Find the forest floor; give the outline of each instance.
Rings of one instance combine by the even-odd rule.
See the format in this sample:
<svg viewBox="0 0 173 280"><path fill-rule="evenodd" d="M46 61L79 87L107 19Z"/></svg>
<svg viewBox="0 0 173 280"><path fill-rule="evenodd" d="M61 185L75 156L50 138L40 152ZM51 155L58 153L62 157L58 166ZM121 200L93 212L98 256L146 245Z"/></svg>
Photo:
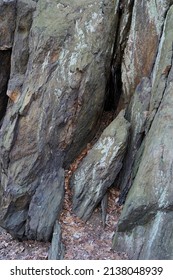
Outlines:
<svg viewBox="0 0 173 280"><path fill-rule="evenodd" d="M122 254L120 255L112 250L112 240L121 211L121 207L119 207L117 202L118 200L119 192L115 187L111 187L108 192L108 203L106 220L104 227L103 225L100 206L96 208L91 218L85 223L72 212L72 207L71 203L72 199L72 194L70 188L70 179L73 173L79 164L94 144L102 132L109 124L115 116L111 113L107 112L103 116L98 133L91 143L90 142L87 146L77 158L70 166L69 170L66 170L65 185L65 195L63 211L60 217L60 221L62 233L62 242L64 245L65 251L64 260L110 260L127 259L127 256ZM48 259L48 254L50 243L39 242L30 240L21 242L13 239L10 234L6 233L7 232L0 227L0 260L12 260L16 259L29 260L44 260Z"/></svg>

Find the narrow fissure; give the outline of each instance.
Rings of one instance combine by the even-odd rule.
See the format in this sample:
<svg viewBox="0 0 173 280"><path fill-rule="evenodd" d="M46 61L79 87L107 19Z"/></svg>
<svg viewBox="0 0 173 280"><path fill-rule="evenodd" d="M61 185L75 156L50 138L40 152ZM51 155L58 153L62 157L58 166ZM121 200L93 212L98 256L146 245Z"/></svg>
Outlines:
<svg viewBox="0 0 173 280"><path fill-rule="evenodd" d="M6 93L7 91L8 81L10 76L11 62L11 48L10 50L0 51L0 62L1 60L0 69L0 128L2 124L2 120L5 114L7 106L8 101L8 97Z"/></svg>
<svg viewBox="0 0 173 280"><path fill-rule="evenodd" d="M112 58L110 70L110 75L107 86L107 91L104 110L109 111L113 110L115 112L120 110L120 109L125 106L123 104L119 104L121 96L123 91L122 74L122 65L124 52L128 38L128 36L131 26L134 3L134 0L127 4L128 5L124 4L124 1L120 1L118 11L119 20L118 21L117 31L114 46L113 56ZM122 23L125 10L128 11L128 19L126 25L124 29L124 33L122 36L121 31L121 25Z"/></svg>

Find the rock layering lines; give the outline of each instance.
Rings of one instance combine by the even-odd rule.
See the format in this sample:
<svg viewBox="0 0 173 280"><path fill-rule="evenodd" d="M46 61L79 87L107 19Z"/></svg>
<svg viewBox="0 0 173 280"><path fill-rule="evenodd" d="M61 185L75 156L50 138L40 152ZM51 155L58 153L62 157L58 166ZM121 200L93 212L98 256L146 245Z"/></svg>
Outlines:
<svg viewBox="0 0 173 280"><path fill-rule="evenodd" d="M34 1L18 0L16 4L16 26L11 61L12 68L7 93L10 98L6 114L0 132L0 153L1 157L0 178L0 211L0 224L5 228L15 237L23 239L23 237L41 240L46 240L50 239L54 223L60 211L64 193L63 186L63 173L62 166L73 160L85 145L94 135L97 122L103 110L105 98L105 90L110 71L110 67L113 51L117 23L117 11L119 1L113 0L93 1L89 0L73 1L69 0L61 1L52 1L42 0Z"/></svg>
<svg viewBox="0 0 173 280"><path fill-rule="evenodd" d="M73 192L73 211L81 218L86 221L91 215L93 211L98 204L104 196L107 190L113 183L122 166L122 162L124 154L126 150L129 129L130 125L124 117L124 111L121 111L114 121L105 129L100 137L88 154L84 159L74 174L71 181L71 185Z"/></svg>
<svg viewBox="0 0 173 280"><path fill-rule="evenodd" d="M143 0L141 1L135 0L133 9L131 26L126 46L122 63L122 71L123 93L124 102L128 105L130 98L133 94L137 85L139 84L142 77L148 77L151 73L155 60L157 52L159 42L165 17L165 14L168 9L170 4L169 0L163 1L157 0L155 1L151 0L147 1Z"/></svg>
<svg viewBox="0 0 173 280"><path fill-rule="evenodd" d="M173 214L173 193L172 189L173 177L173 144L172 140L173 130L173 73L172 60L169 61L170 53L172 58L173 49L169 47L173 45L173 5L169 11L166 18L164 31L158 56L164 58L164 64L154 68L159 70L153 73L154 82L159 81L160 73L160 67L163 67L162 72L164 76L165 61L172 62L169 71L164 79L166 79L164 94L162 94L162 84L160 81L157 92L160 102L150 129L145 140L145 147L135 179L126 201L122 214L119 221L117 231L114 238L113 247L119 250L128 252L130 258L135 259L173 259L173 238L172 234L173 228L173 224L172 220ZM171 41L166 45L162 44L162 40L167 41L168 37Z"/></svg>
<svg viewBox="0 0 173 280"><path fill-rule="evenodd" d="M123 166L121 171L119 175L119 186L121 190L121 193L119 201L120 205L124 203L126 196L135 176L135 164L136 158L142 142L145 135L145 131L147 120L149 108L151 93L151 82L149 78L143 77L141 81L137 87L129 105L128 106L126 112L126 116L127 120L131 123L130 136L129 134L128 148L127 152L123 161Z"/></svg>
<svg viewBox="0 0 173 280"><path fill-rule="evenodd" d="M62 243L61 238L62 240L61 232L61 228L60 224L56 221L53 232L53 235L50 250L49 248L48 260L62 260L64 256L64 245Z"/></svg>

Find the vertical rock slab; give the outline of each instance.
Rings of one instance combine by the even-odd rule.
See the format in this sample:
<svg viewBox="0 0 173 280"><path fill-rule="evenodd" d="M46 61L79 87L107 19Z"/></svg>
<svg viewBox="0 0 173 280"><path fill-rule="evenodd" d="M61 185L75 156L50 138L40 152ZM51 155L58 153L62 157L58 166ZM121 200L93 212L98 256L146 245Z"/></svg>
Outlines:
<svg viewBox="0 0 173 280"><path fill-rule="evenodd" d="M113 183L122 166L122 162L124 154L126 150L127 140L128 138L129 124L124 117L124 111L121 111L115 120L105 129L100 137L93 147L82 161L77 169L74 173L71 180L71 185L73 192L73 210L78 216L84 220L88 220L92 213L95 208L98 204L103 198L107 190Z"/></svg>
<svg viewBox="0 0 173 280"><path fill-rule="evenodd" d="M1 33L0 40L0 50L8 50L12 48L15 26L16 20L15 22L16 10L16 0L10 0L8 1L4 0L0 0L0 29Z"/></svg>
<svg viewBox="0 0 173 280"><path fill-rule="evenodd" d="M157 55L152 73L152 88L150 105L149 110L149 119L148 119L146 132L148 131L156 113L159 107L161 101L164 95L167 84L167 79L171 68L173 56L172 51L173 50L172 39L173 34L172 29L172 22L173 18L172 13L172 7L168 12L163 29L163 32L161 37Z"/></svg>
<svg viewBox="0 0 173 280"><path fill-rule="evenodd" d="M160 103L145 141L145 147L136 177L128 195L122 214L119 221L117 231L114 238L113 247L117 250L124 251L129 254L129 257L133 259L173 259L173 239L172 235L173 227L172 218L173 212L173 193L172 189L173 179L172 173L173 163L173 153L172 155L173 145L172 139L173 131L173 82L173 68L171 59L171 65L166 80L164 92L162 96L162 87L157 87L157 95ZM159 68L164 66L170 51L170 47L173 43L173 6L171 6L167 15L163 36L166 40L167 35L171 41L160 50L164 59L164 64L159 66ZM156 71L152 76L158 79ZM170 53L173 53L172 48ZM162 39L160 44L162 45Z"/></svg>
<svg viewBox="0 0 173 280"><path fill-rule="evenodd" d="M119 203L122 204L124 203L126 196L130 188L133 181L133 170L136 157L138 151L145 135L145 130L146 126L149 107L151 94L151 83L150 79L145 77L141 81L137 87L134 94L131 99L131 101L127 108L126 112L126 116L127 120L131 123L130 133L129 134L128 149L123 161L123 166L121 171L119 175L119 185L121 192L120 198L119 199Z"/></svg>
<svg viewBox="0 0 173 280"><path fill-rule="evenodd" d="M35 1L31 0L18 0L16 4L16 25L14 37L14 41L12 51L11 58L11 62L10 81L9 79L7 94L13 102L17 102L17 100L19 97L21 93L22 87L24 81L24 77L27 67L27 65L29 57L29 36L30 30L32 23L33 13L36 8L36 4Z"/></svg>
<svg viewBox="0 0 173 280"><path fill-rule="evenodd" d="M61 208L63 197L63 175L62 164L69 163L92 136L99 117L102 112L105 96L105 89L110 69L110 65L113 52L114 38L116 30L116 20L119 1L98 0L94 2L90 0L72 1L68 0L60 1L54 1L38 0L34 14L32 24L29 34L29 56L27 65L22 66L18 69L14 62L15 77L19 76L25 72L17 98L9 105L0 133L1 175L1 185L0 224L13 234L13 236L21 238L25 237L40 240L48 240L52 233L54 223ZM22 40L21 51L17 52L18 46L17 41L12 52L18 56L20 52L24 58L26 56L21 52L25 42ZM24 27L24 36L28 33ZM16 36L21 36L18 32Z"/></svg>
<svg viewBox="0 0 173 280"><path fill-rule="evenodd" d="M0 121L5 114L8 98L6 95L7 85L9 79L10 73L11 55L11 51L13 43L14 32L15 28L16 12L16 0L8 1L0 0Z"/></svg>
<svg viewBox="0 0 173 280"><path fill-rule="evenodd" d="M168 10L171 0L163 1L158 0L156 1L149 0L149 1L142 0L142 1L135 0L134 4L130 32L124 54L124 58L122 64L123 95L124 103L128 103L142 77L146 77L150 76L154 63L156 56L161 33L165 17L166 11Z"/></svg>
<svg viewBox="0 0 173 280"><path fill-rule="evenodd" d="M64 256L64 247L62 243L61 236L61 229L60 224L56 221L54 228L52 240L50 250L49 248L48 260L62 260Z"/></svg>

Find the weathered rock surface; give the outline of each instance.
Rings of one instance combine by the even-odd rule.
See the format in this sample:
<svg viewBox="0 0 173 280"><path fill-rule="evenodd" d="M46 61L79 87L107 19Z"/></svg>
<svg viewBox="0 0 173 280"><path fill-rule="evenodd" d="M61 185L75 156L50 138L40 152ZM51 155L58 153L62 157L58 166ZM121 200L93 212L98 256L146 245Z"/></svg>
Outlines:
<svg viewBox="0 0 173 280"><path fill-rule="evenodd" d="M50 249L49 250L48 259L51 260L62 260L64 255L64 245L62 244L61 235L61 227L57 220L54 227L54 228L52 240Z"/></svg>
<svg viewBox="0 0 173 280"><path fill-rule="evenodd" d="M17 1L16 10L16 25L13 45L11 59L11 64L10 79L8 85L8 89L7 94L13 102L17 102L18 99L21 94L23 82L24 82L24 77L27 67L27 65L29 57L29 36L30 30L32 23L33 13L36 8L36 4L35 1L29 0L19 0Z"/></svg>
<svg viewBox="0 0 173 280"><path fill-rule="evenodd" d="M171 8L166 18L158 50L158 53L155 61L154 68L152 74L152 87L151 98L150 102L149 115L146 132L147 132L158 109L165 91L167 83L167 79L171 68L173 55L172 52L173 47L172 44L172 22L173 18L172 13L172 8Z"/></svg>
<svg viewBox="0 0 173 280"><path fill-rule="evenodd" d="M134 174L133 173L134 164L136 157L138 151L141 145L143 139L145 135L145 130L146 126L149 107L151 94L151 83L150 79L145 77L141 81L137 87L129 105L126 111L126 119L131 123L129 139L127 152L123 161L123 167L119 175L119 185L121 193L119 200L120 204L124 203L127 194L132 184Z"/></svg>
<svg viewBox="0 0 173 280"><path fill-rule="evenodd" d="M16 13L15 9L16 1L8 1L0 0L0 122L6 110L6 109L8 98L6 95L7 85L10 74L10 67L11 49L13 44L13 40L15 27L15 17Z"/></svg>
<svg viewBox="0 0 173 280"><path fill-rule="evenodd" d="M8 50L12 48L13 42L14 33L16 20L16 0L10 0L8 1L4 0L0 0L0 50Z"/></svg>
<svg viewBox="0 0 173 280"><path fill-rule="evenodd" d="M73 0L57 0L53 1L41 0L0 0L0 225L8 231L12 236L21 240L25 238L49 241L54 230L54 235L49 255L51 259L61 259L60 230L57 220L61 211L64 195L64 171L80 153L87 143L97 136L103 124L98 128L104 110L114 110L110 116L119 115L105 130L98 141L83 160L71 179L73 194L73 209L77 215L86 221L91 215L95 207L101 202L103 224L105 224L107 202L107 190L113 183L121 189L120 203L125 203L112 246L119 251L124 251L133 259L173 259L173 242L172 237L173 223L171 219L173 209L172 174L173 158L172 153L173 145L171 141L173 132L173 95L172 91L173 83L173 1L131 0ZM117 114L123 109L125 113Z"/></svg>
<svg viewBox="0 0 173 280"><path fill-rule="evenodd" d="M133 8L132 19L130 31L124 54L122 65L122 72L123 94L124 103L128 104L129 101L142 77L148 77L151 73L154 63L156 56L161 33L165 18L165 14L168 9L171 2L170 0L162 1L159 0L155 1L150 0L148 1L143 0L141 1L135 0Z"/></svg>
<svg viewBox="0 0 173 280"><path fill-rule="evenodd" d="M73 192L73 211L81 218L86 221L91 215L93 211L98 204L104 196L107 190L113 183L122 166L122 162L123 158L126 148L129 128L129 124L124 117L124 111L121 111L115 120L105 129L100 137L88 154L83 160L77 170L75 171L71 181L71 185Z"/></svg>
<svg viewBox="0 0 173 280"><path fill-rule="evenodd" d="M98 0L94 2L90 0L74 1L66 0L62 2L58 0L54 1L38 0L34 14L35 1L18 1L16 23L16 29L12 57L12 70L7 93L11 99L0 132L0 142L1 168L0 172L1 182L0 224L8 230L13 236L20 238L24 237L41 240L48 240L51 235L54 223L61 208L63 197L63 174L62 167L65 157L65 163L71 162L93 135L99 117L102 113L105 97L105 90L110 70L110 65L113 52L117 13L119 1Z"/></svg>
<svg viewBox="0 0 173 280"><path fill-rule="evenodd" d="M173 5L167 15L157 58L156 63L161 59L163 63L156 64L153 71L152 80L152 88L157 106L152 124L145 140L145 147L136 177L128 195L118 226L117 231L114 238L113 247L119 250L128 252L130 258L135 259L173 259L173 240L172 235L173 225L172 220L173 212L173 197L172 186L173 178L172 174L173 162L173 157L172 153L173 147L172 139L173 131L173 93L172 89L173 85L173 74L172 59L173 29ZM169 71L165 75L165 65L169 64ZM152 98L151 107L154 99ZM157 91L156 88L156 80L157 82Z"/></svg>

